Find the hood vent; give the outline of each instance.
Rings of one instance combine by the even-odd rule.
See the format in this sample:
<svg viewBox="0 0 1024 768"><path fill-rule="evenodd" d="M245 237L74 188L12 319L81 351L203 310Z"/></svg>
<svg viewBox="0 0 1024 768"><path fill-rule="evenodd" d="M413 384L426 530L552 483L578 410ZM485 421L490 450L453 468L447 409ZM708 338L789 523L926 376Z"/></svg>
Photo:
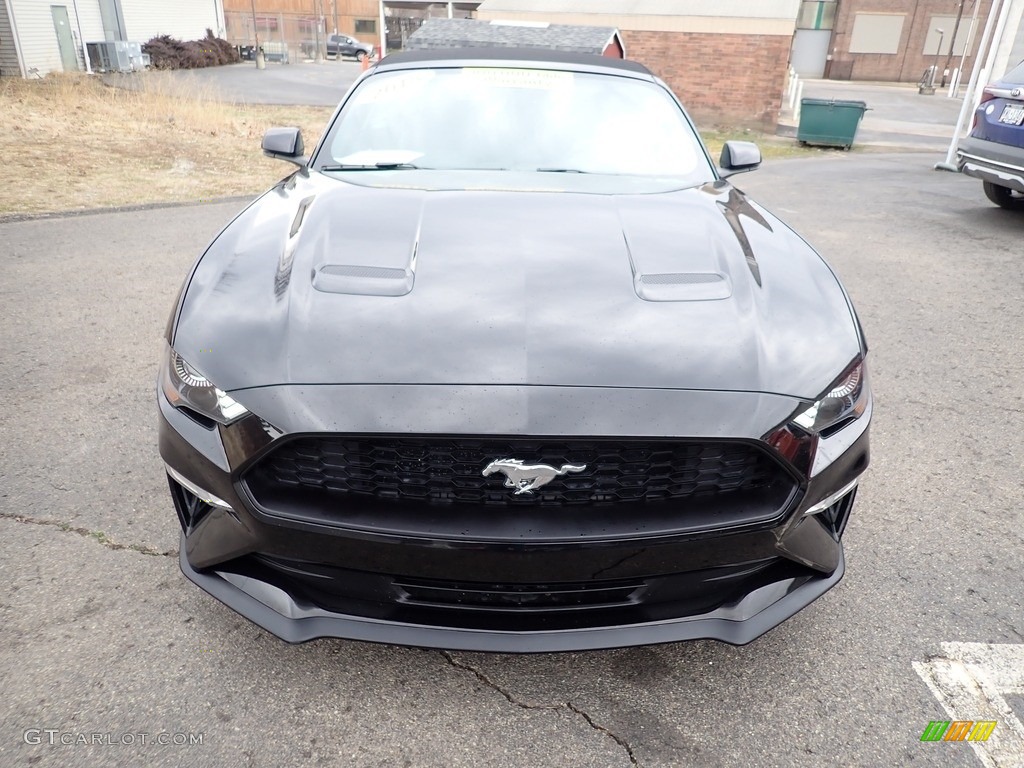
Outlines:
<svg viewBox="0 0 1024 768"><path fill-rule="evenodd" d="M731 294L731 286L727 277L719 273L650 273L636 275L634 279L635 291L640 298L649 301L685 301L718 300L729 298Z"/></svg>
<svg viewBox="0 0 1024 768"><path fill-rule="evenodd" d="M359 295L370 295L394 297L407 295L413 289L414 275L412 269L405 269L360 265L341 265L330 264L321 266L314 271L313 287L320 292Z"/></svg>

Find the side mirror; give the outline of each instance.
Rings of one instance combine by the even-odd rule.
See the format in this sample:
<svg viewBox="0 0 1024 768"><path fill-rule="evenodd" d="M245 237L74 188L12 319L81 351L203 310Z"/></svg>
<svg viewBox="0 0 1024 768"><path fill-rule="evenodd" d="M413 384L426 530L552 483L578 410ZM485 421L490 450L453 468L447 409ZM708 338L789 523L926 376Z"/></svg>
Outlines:
<svg viewBox="0 0 1024 768"><path fill-rule="evenodd" d="M308 159L303 155L304 145L300 129L293 127L268 128L262 140L262 149L264 154L269 157L287 161L302 167L307 165Z"/></svg>
<svg viewBox="0 0 1024 768"><path fill-rule="evenodd" d="M723 147L719 164L723 178L739 173L756 170L762 162L761 152L755 143L744 141L726 141Z"/></svg>

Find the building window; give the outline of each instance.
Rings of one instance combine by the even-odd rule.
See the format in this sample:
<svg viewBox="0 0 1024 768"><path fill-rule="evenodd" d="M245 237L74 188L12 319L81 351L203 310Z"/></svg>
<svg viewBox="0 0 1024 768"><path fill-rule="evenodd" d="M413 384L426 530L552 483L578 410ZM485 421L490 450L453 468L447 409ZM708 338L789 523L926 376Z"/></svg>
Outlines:
<svg viewBox="0 0 1024 768"><path fill-rule="evenodd" d="M880 54L894 54L899 53L905 14L883 14L857 13L854 22L849 49L849 53Z"/></svg>
<svg viewBox="0 0 1024 768"><path fill-rule="evenodd" d="M355 34L375 35L377 31L377 20L357 19L355 21Z"/></svg>
<svg viewBox="0 0 1024 768"><path fill-rule="evenodd" d="M949 55L952 48L952 55L959 56L963 54L971 31L969 19L961 18L956 37L955 46L953 46L952 34L954 28L957 24L957 17L952 15L932 15L930 19L929 29L924 44L922 53L929 56L940 55ZM940 36L939 29L944 30ZM938 49L941 40L941 50Z"/></svg>
<svg viewBox="0 0 1024 768"><path fill-rule="evenodd" d="M835 0L802 0L797 23L797 29L828 30L833 29L837 4Z"/></svg>

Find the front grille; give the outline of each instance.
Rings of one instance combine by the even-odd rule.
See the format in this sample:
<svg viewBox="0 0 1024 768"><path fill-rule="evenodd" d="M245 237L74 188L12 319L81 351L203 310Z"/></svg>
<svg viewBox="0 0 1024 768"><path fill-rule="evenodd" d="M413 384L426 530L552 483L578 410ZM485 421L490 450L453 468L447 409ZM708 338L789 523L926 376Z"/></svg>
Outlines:
<svg viewBox="0 0 1024 768"><path fill-rule="evenodd" d="M704 499L719 499L794 483L786 472L764 449L746 442L705 442L650 439L611 440L445 437L331 436L287 440L261 460L245 477L256 498L276 496L289 489L317 491L335 498L354 497L444 505L539 506L614 505ZM506 475L498 471L485 478L481 472L494 460L513 458L561 469L570 464L575 468L530 493L515 494L515 489L504 486Z"/></svg>
<svg viewBox="0 0 1024 768"><path fill-rule="evenodd" d="M435 582L419 580L395 579L394 586L398 591L400 602L417 605L472 610L546 611L627 606L636 603L646 586L646 582L604 582L548 585L530 584L515 585Z"/></svg>

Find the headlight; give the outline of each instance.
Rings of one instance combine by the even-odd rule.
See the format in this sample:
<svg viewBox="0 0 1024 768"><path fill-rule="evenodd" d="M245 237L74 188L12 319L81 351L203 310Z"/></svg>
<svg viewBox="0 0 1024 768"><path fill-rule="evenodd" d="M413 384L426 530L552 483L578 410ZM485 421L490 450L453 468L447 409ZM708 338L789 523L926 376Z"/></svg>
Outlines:
<svg viewBox="0 0 1024 768"><path fill-rule="evenodd" d="M857 360L838 378L823 397L793 419L794 423L810 432L827 437L858 417L864 412L868 399L867 372L864 360Z"/></svg>
<svg viewBox="0 0 1024 768"><path fill-rule="evenodd" d="M225 425L237 420L249 411L211 382L186 361L172 348L168 345L166 358L162 367L161 384L165 396L174 407L189 409L202 416Z"/></svg>

